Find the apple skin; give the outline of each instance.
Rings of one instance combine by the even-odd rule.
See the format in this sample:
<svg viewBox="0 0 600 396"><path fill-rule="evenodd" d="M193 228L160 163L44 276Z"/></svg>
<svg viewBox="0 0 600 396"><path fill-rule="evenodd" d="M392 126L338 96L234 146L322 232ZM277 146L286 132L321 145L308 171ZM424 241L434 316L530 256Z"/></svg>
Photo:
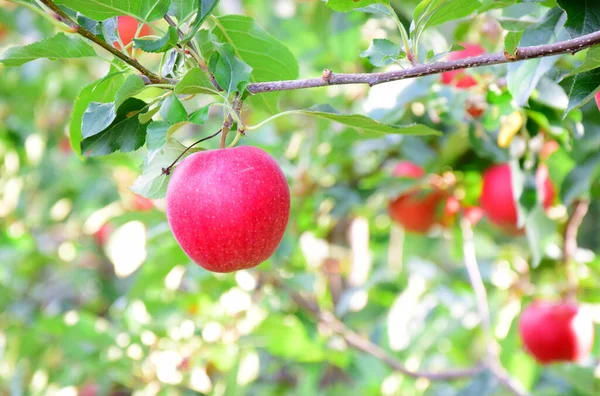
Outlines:
<svg viewBox="0 0 600 396"><path fill-rule="evenodd" d="M514 201L511 180L511 172L509 164L504 164L494 165L486 170L483 176L483 187L480 199L481 207L492 223L510 229L515 229L518 221L518 215L516 206ZM536 182L538 193L543 193L543 206L546 210L551 206L555 199L556 193L551 181L548 176L548 171L546 165L540 165L536 174Z"/></svg>
<svg viewBox="0 0 600 396"><path fill-rule="evenodd" d="M458 88L469 88L477 85L477 81L471 76L466 74L464 70L454 70L442 73L441 80L443 84L452 85ZM484 54L485 50L478 44L462 43L461 44L465 49L460 51L452 52L448 55L447 59L451 61L466 58L478 56Z"/></svg>
<svg viewBox="0 0 600 396"><path fill-rule="evenodd" d="M599 110L600 110L600 92L598 92L595 96L595 101Z"/></svg>
<svg viewBox="0 0 600 396"><path fill-rule="evenodd" d="M587 356L592 349L594 337L594 326L591 318L581 311L574 302L559 302L535 301L524 310L519 321L519 332L525 348L540 364L548 364L554 362L567 361L576 362Z"/></svg>
<svg viewBox="0 0 600 396"><path fill-rule="evenodd" d="M390 217L407 231L417 233L426 233L433 225L438 223L438 208L445 198L445 194L441 191L435 190L429 193L422 193L418 191L407 192L400 195L389 204L389 211ZM402 161L395 166L393 173L396 177L404 177L416 179L424 177L425 173L421 167L408 161Z"/></svg>
<svg viewBox="0 0 600 396"><path fill-rule="evenodd" d="M118 32L122 42L126 46L131 43L134 38L139 25L137 20L130 16L118 16ZM150 26L144 24L141 29L138 37L143 37L151 34L152 32ZM120 45L118 43L114 43L116 48L120 49Z"/></svg>
<svg viewBox="0 0 600 396"><path fill-rule="evenodd" d="M175 168L167 189L166 210L168 221L173 234L184 252L196 263L209 271L222 273L255 267L270 257L279 245L288 223L290 208L290 193L286 179L276 161L264 151L256 147L243 146L232 148L204 151L190 155Z"/></svg>
<svg viewBox="0 0 600 396"><path fill-rule="evenodd" d="M97 245L101 247L105 245L113 231L113 227L111 224L105 223L93 234L93 237Z"/></svg>

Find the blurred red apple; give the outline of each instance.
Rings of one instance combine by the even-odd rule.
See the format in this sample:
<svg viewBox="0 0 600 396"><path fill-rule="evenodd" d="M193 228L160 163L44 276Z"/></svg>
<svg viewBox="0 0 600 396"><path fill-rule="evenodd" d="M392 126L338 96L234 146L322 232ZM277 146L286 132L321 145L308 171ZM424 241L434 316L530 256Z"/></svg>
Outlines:
<svg viewBox="0 0 600 396"><path fill-rule="evenodd" d="M97 396L98 394L98 388L99 388L97 384L85 384L80 390L78 394L78 396Z"/></svg>
<svg viewBox="0 0 600 396"><path fill-rule="evenodd" d="M595 100L598 108L600 111L600 92L598 92L595 96Z"/></svg>
<svg viewBox="0 0 600 396"><path fill-rule="evenodd" d="M550 140L544 143L541 149L539 156L541 161L545 161L546 160L560 147L558 143L556 141Z"/></svg>
<svg viewBox="0 0 600 396"><path fill-rule="evenodd" d="M477 81L470 75L466 74L464 70L454 70L442 73L441 80L443 84L452 85L458 88L468 88L477 85ZM464 48L464 50L452 52L447 57L450 61L482 55L486 52L479 44L461 43Z"/></svg>
<svg viewBox="0 0 600 396"><path fill-rule="evenodd" d="M509 164L495 165L486 170L483 176L483 187L480 200L482 208L489 219L494 223L500 226L512 229L517 226L518 218L517 208L514 200L511 178L511 172ZM551 181L548 176L548 170L544 165L540 165L536 174L536 182L538 194L542 194L543 200L543 206L546 210L551 206L555 198L555 191Z"/></svg>
<svg viewBox="0 0 600 396"><path fill-rule="evenodd" d="M256 266L270 257L279 245L287 225L290 208L290 194L286 179L276 161L264 151L255 147L243 146L233 148L204 151L190 155L176 167L168 186L166 201L166 211L170 227L180 246L190 258L205 269L215 272L230 272Z"/></svg>
<svg viewBox="0 0 600 396"><path fill-rule="evenodd" d="M571 302L558 302L536 301L527 307L522 314L519 323L519 332L525 348L537 361L543 364L564 361L576 362L587 356L592 349L594 336L594 326L590 317L580 310L576 304Z"/></svg>
<svg viewBox="0 0 600 396"><path fill-rule="evenodd" d="M149 199L141 196L137 194L136 193L133 197L133 201L132 205L134 210L139 211L149 211L153 209L154 209L154 205L152 201L152 200Z"/></svg>
<svg viewBox="0 0 600 396"><path fill-rule="evenodd" d="M121 40L125 46L129 45L133 40L139 25L138 21L134 18L130 16L118 16L118 30L119 36ZM151 27L145 24L144 23L137 38L146 36L152 33ZM119 43L115 41L114 45L116 48L121 49Z"/></svg>
<svg viewBox="0 0 600 396"><path fill-rule="evenodd" d="M399 224L403 226L405 230L417 233L426 233L434 224L438 223L438 207L442 204L445 197L445 193L437 189L430 192L417 191L413 190L402 194L392 201L389 206L389 211L391 218ZM397 164L393 172L395 176L415 179L422 178L425 174L424 170L417 165L408 161L404 161Z"/></svg>
<svg viewBox="0 0 600 396"><path fill-rule="evenodd" d="M105 245L107 242L113 230L113 226L107 223L104 223L93 235L94 239L97 245L101 247Z"/></svg>

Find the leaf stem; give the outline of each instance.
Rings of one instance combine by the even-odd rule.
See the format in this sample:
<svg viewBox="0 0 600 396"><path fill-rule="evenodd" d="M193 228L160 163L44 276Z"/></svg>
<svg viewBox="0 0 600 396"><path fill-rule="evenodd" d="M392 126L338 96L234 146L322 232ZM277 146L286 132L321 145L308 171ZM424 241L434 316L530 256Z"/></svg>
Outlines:
<svg viewBox="0 0 600 396"><path fill-rule="evenodd" d="M390 12L396 24L401 35L407 57L414 67L418 64L418 54L413 54L410 47L409 41L409 37L408 33L399 18L397 14L391 5L392 4L387 4L386 7Z"/></svg>
<svg viewBox="0 0 600 396"><path fill-rule="evenodd" d="M162 174L165 175L170 175L172 169L181 158L192 148L198 144L205 141L217 136L217 135L223 131L220 128L218 131L209 136L203 138L195 142L186 148L168 167L164 168L161 169Z"/></svg>

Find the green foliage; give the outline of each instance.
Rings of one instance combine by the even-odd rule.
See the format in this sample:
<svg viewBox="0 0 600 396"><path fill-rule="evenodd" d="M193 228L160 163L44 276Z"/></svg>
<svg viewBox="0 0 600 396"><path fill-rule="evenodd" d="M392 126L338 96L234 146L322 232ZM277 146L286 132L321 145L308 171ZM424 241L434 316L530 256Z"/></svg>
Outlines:
<svg viewBox="0 0 600 396"><path fill-rule="evenodd" d="M534 299L559 299L569 292L567 271L572 267L579 284L575 290L580 304L597 311L600 301L600 239L596 230L600 215L600 113L593 98L600 89L600 46L581 52L463 70L474 82L467 87L444 84L439 74L377 85L337 84L346 73L357 83L364 76L410 69L415 59L426 69L472 43L517 57L519 47L554 43L600 30L598 5L596 1L438 0L338 0L303 2L188 0L55 0L62 10L84 29L148 69L140 71L74 32L33 1L19 1L0 8L0 295L0 393L41 395L81 393L85 385L98 385L98 394L355 395L510 395L490 369L456 381L422 381L394 371L387 363L393 358L412 370L435 372L475 365L486 358L489 336L498 346L500 364L532 395L599 395L594 358L571 364L538 365L523 348L518 331L519 313ZM164 199L173 165L191 153L219 148L217 133L226 120L231 129L225 144L255 145L269 152L281 166L290 186L292 205L287 233L275 254L257 268L233 274L213 275L190 262L170 233ZM510 162L513 200L523 232L498 227L486 216L473 226L475 255L488 297L492 332L484 334L465 260L466 235L459 225L467 210L481 204L482 175L490 165ZM421 198L439 189L444 195L435 212L443 218L425 234L410 233L391 221L388 204L402 193ZM118 43L118 17L124 15L152 25L153 36L135 38L125 50ZM576 202L591 201L569 260L565 260L565 231ZM546 166L557 195L550 209L544 209L534 175ZM298 79L317 88L254 93L251 84L269 82L271 87ZM394 165L407 159L424 168L425 178L393 177ZM510 115L523 114L522 124L505 134ZM458 213L446 214L448 195L459 201ZM294 292L320 307L322 322ZM544 153L543 144L551 142L558 147L552 154ZM241 15L225 14L233 2ZM231 113L239 100L244 101L239 114ZM338 321L349 329L344 341ZM590 356L600 353L598 340Z"/></svg>

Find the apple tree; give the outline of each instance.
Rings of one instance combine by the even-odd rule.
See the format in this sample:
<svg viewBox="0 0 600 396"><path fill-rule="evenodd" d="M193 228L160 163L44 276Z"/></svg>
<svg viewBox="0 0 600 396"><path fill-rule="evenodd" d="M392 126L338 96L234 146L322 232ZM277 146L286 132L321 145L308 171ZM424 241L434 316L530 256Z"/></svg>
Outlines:
<svg viewBox="0 0 600 396"><path fill-rule="evenodd" d="M599 343L593 334L600 317L600 233L600 4L591 0L221 0L0 0L0 394L17 395L361 394L370 395L600 395Z"/></svg>

